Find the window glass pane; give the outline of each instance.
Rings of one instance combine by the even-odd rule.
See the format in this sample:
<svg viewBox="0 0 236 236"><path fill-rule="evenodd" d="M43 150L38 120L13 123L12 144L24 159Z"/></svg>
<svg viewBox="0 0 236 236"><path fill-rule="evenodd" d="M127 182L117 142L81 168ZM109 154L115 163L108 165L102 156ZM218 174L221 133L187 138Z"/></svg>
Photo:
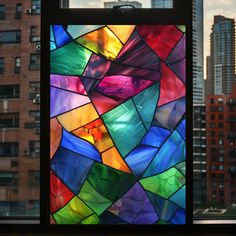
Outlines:
<svg viewBox="0 0 236 236"><path fill-rule="evenodd" d="M31 10L32 8L32 14L40 14L41 12L41 0L32 0L32 5Z"/></svg>
<svg viewBox="0 0 236 236"><path fill-rule="evenodd" d="M4 44L13 43L20 43L21 39L21 33L18 29L17 31L0 31L0 43Z"/></svg>
<svg viewBox="0 0 236 236"><path fill-rule="evenodd" d="M0 57L0 74L3 74L4 72L4 58L2 57Z"/></svg>

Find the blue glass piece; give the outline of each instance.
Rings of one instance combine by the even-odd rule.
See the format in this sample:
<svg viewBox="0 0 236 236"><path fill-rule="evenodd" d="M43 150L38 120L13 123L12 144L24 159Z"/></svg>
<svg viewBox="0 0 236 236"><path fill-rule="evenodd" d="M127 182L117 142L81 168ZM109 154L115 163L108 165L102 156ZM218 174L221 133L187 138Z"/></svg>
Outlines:
<svg viewBox="0 0 236 236"><path fill-rule="evenodd" d="M155 154L156 154L158 149L156 148L141 146L136 148L126 157L126 159L125 160L131 170L136 177L141 177L141 176L153 158Z"/></svg>
<svg viewBox="0 0 236 236"><path fill-rule="evenodd" d="M154 158L148 168L145 172L143 176L144 177L146 177L158 174L168 169L178 163L184 160L185 160L186 156L185 142L182 137L181 137L177 131L174 131L162 146L155 157Z"/></svg>
<svg viewBox="0 0 236 236"><path fill-rule="evenodd" d="M160 127L152 126L151 127L145 137L142 139L141 144L157 147L159 147L166 139L170 133L170 131Z"/></svg>
<svg viewBox="0 0 236 236"><path fill-rule="evenodd" d="M179 207L169 201L162 198L150 192L146 192L146 195L147 193L149 199L151 202L157 213L157 214L161 220L166 221L170 220L173 216L178 208Z"/></svg>
<svg viewBox="0 0 236 236"><path fill-rule="evenodd" d="M56 49L56 46L54 42L50 41L50 51Z"/></svg>
<svg viewBox="0 0 236 236"><path fill-rule="evenodd" d="M71 40L67 33L65 31L63 27L64 26L58 25L53 25L52 27L54 32L55 42L56 40L56 45L59 47L69 42L71 42Z"/></svg>
<svg viewBox="0 0 236 236"><path fill-rule="evenodd" d="M78 37L88 33L99 28L103 27L103 25L68 25L67 30L68 32L72 37L74 39Z"/></svg>
<svg viewBox="0 0 236 236"><path fill-rule="evenodd" d="M179 125L178 125L177 129L178 131L185 140L186 136L186 119L183 119Z"/></svg>
<svg viewBox="0 0 236 236"><path fill-rule="evenodd" d="M185 210L184 210L180 208L176 213L175 216L169 221L173 224L185 224L186 222L186 214Z"/></svg>
<svg viewBox="0 0 236 236"><path fill-rule="evenodd" d="M159 83L154 83L154 84L143 91L134 97L133 100L136 106L142 120L147 130L148 128L149 130L155 112L159 96Z"/></svg>
<svg viewBox="0 0 236 236"><path fill-rule="evenodd" d="M175 101L162 106L158 107L156 111L154 120L153 121L153 125L155 125L163 127L169 129L175 129L176 126L182 117L185 112L185 97L183 97Z"/></svg>
<svg viewBox="0 0 236 236"><path fill-rule="evenodd" d="M53 42L55 41L54 36L52 29L52 26L50 26L50 41L54 41Z"/></svg>
<svg viewBox="0 0 236 236"><path fill-rule="evenodd" d="M108 211L104 211L106 212L102 212L104 213L100 215L100 218L104 225L105 224L127 224L129 223L115 215Z"/></svg>
<svg viewBox="0 0 236 236"><path fill-rule="evenodd" d="M81 139L75 136L63 129L63 134L61 142L61 146L79 154L92 159L99 162L102 162L100 156L99 152L97 150L93 145L88 142Z"/></svg>
<svg viewBox="0 0 236 236"><path fill-rule="evenodd" d="M72 190L74 194L78 194L83 183L86 178L89 171L94 161L88 158L82 156L63 148L59 147L53 158L50 163L52 169L61 180Z"/></svg>
<svg viewBox="0 0 236 236"><path fill-rule="evenodd" d="M186 196L186 187L185 185L180 189L175 193L175 194L171 196L170 200L179 206L184 209L186 208L186 200L185 202Z"/></svg>

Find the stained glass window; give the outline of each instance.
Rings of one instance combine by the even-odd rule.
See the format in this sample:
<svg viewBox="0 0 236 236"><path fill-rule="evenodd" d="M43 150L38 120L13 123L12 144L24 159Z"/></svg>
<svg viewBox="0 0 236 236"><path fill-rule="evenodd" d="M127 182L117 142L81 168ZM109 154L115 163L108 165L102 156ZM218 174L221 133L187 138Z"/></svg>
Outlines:
<svg viewBox="0 0 236 236"><path fill-rule="evenodd" d="M50 206L51 224L186 224L186 219L186 179L185 108L185 66L185 26L178 25L50 25L50 174Z"/></svg>

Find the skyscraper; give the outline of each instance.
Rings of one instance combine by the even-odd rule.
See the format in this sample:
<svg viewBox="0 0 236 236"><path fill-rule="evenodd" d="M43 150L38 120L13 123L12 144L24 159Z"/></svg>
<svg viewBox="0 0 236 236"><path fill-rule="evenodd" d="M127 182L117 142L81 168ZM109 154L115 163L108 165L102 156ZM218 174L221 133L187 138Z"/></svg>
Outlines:
<svg viewBox="0 0 236 236"><path fill-rule="evenodd" d="M208 71L208 78L210 87L214 88L214 91L210 91L216 95L229 94L231 93L232 85L236 81L235 78L235 23L234 19L227 18L223 16L218 15L214 17L214 23L212 27L212 32L210 36L211 47L210 54L210 59Z"/></svg>
<svg viewBox="0 0 236 236"><path fill-rule="evenodd" d="M203 0L193 0L193 13L192 11L193 17L193 103L196 104L202 104L204 101L204 90L203 69Z"/></svg>
<svg viewBox="0 0 236 236"><path fill-rule="evenodd" d="M152 0L151 3L151 8L173 8L173 0Z"/></svg>

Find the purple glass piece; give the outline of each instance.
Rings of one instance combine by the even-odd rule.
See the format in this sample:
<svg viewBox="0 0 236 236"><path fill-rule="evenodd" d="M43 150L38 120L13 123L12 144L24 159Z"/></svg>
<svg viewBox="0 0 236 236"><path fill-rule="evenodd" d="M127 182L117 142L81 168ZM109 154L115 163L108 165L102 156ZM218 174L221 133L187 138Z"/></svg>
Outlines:
<svg viewBox="0 0 236 236"><path fill-rule="evenodd" d="M72 76L67 76L51 74L50 77L50 85L67 90L82 94L86 95L86 91L82 82L81 83L80 77Z"/></svg>
<svg viewBox="0 0 236 236"><path fill-rule="evenodd" d="M160 60L158 56L147 46L138 34L137 32L134 32L130 38L126 43L119 54L117 59L116 62L119 63L139 67L156 70L159 71L160 69Z"/></svg>
<svg viewBox="0 0 236 236"><path fill-rule="evenodd" d="M92 78L96 78L100 79L104 77L105 74L108 70L110 66L111 62L100 57L95 54L93 54L83 74L83 76Z"/></svg>
<svg viewBox="0 0 236 236"><path fill-rule="evenodd" d="M109 76L104 78L99 84L96 90L107 96L110 96L119 100L123 100L123 101L136 95L145 89L152 84L153 84L153 81L147 80L139 80L132 78L134 77L117 75L118 76Z"/></svg>
<svg viewBox="0 0 236 236"><path fill-rule="evenodd" d="M50 117L53 117L83 105L88 103L91 101L90 100L87 96L81 95L71 92L60 89L53 87L51 87L50 92Z"/></svg>
<svg viewBox="0 0 236 236"><path fill-rule="evenodd" d="M175 101L159 107L157 108L153 124L154 125L160 126L169 129L174 129L184 114L185 112L185 97L183 97Z"/></svg>
<svg viewBox="0 0 236 236"><path fill-rule="evenodd" d="M185 74L186 67L186 63L185 59L182 60L176 63L168 65L172 68L172 69L179 77L185 84L186 80L186 72Z"/></svg>
<svg viewBox="0 0 236 236"><path fill-rule="evenodd" d="M120 75L131 76L136 79L140 79L149 80L159 81L161 76L159 71L157 71L145 69L133 67L131 66L123 65L112 63L110 69L107 74L108 75ZM139 61L139 58L138 59Z"/></svg>
<svg viewBox="0 0 236 236"><path fill-rule="evenodd" d="M143 189L138 182L126 193L126 194L111 206L108 210L109 211L130 223L131 224L151 224L155 223L158 219L158 217L155 211L146 194Z"/></svg>
<svg viewBox="0 0 236 236"><path fill-rule="evenodd" d="M183 36L175 47L169 55L167 60L167 64L170 64L175 63L184 59L186 55L184 54L186 54L185 49L186 41L186 37L184 34Z"/></svg>

